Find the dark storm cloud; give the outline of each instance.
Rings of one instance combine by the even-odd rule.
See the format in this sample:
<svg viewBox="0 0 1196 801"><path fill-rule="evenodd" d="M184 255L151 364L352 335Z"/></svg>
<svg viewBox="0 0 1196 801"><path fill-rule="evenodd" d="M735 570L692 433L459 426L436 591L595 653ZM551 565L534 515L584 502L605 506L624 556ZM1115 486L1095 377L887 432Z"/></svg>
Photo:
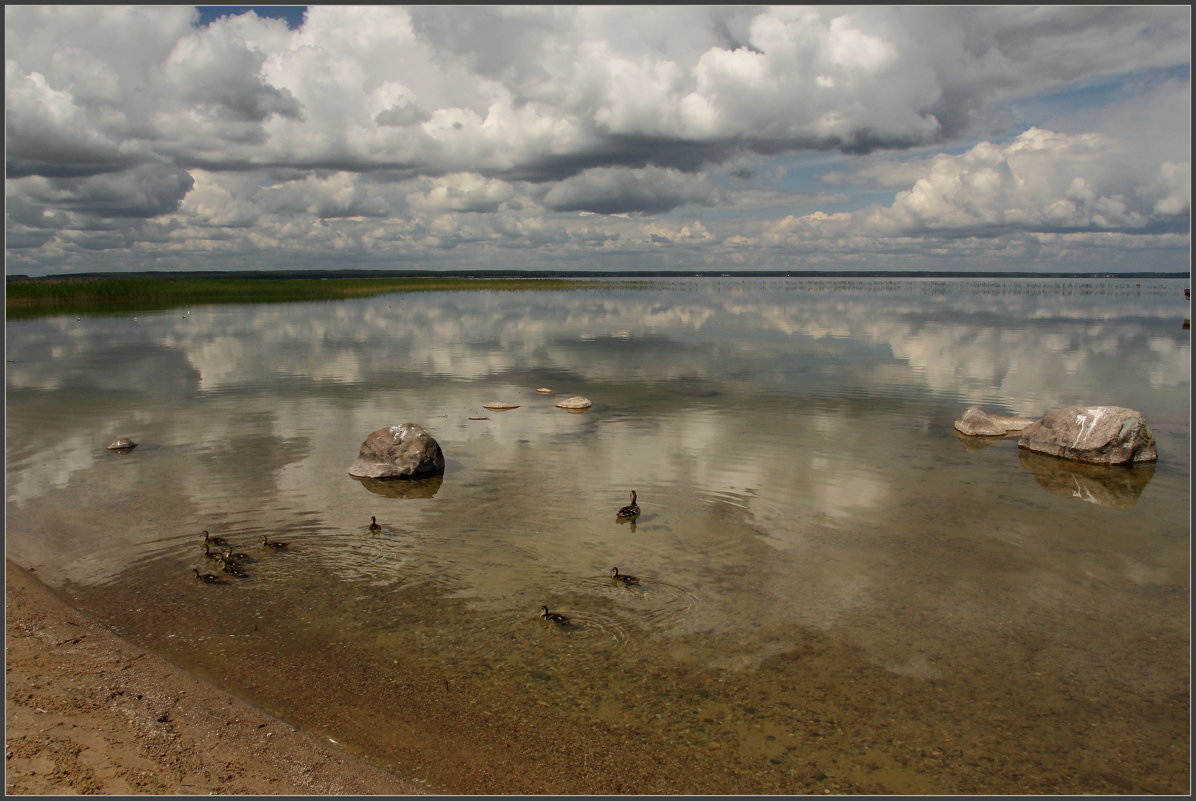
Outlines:
<svg viewBox="0 0 1196 801"><path fill-rule="evenodd" d="M158 165L143 165L120 173L109 173L77 179L54 178L46 179L30 192L30 197L48 206L100 217L153 217L177 211L184 197L194 184L193 178L185 171L174 167Z"/></svg>
<svg viewBox="0 0 1196 801"><path fill-rule="evenodd" d="M633 170L606 167L594 169L565 179L555 184L543 197L544 206L557 211L585 211L608 214L635 212L650 213L662 213L690 203L699 203L709 200L713 194L713 189L703 178L671 170L652 168Z"/></svg>

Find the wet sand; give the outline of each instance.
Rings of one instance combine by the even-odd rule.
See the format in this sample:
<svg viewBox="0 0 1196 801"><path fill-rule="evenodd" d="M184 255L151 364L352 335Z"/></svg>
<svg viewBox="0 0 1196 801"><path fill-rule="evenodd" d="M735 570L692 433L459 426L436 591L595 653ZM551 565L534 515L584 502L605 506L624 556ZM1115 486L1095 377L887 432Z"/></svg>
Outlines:
<svg viewBox="0 0 1196 801"><path fill-rule="evenodd" d="M7 560L6 569L6 795L93 794L186 794L411 795L424 793L420 786L287 724L174 665L131 644L63 602L28 571Z"/></svg>

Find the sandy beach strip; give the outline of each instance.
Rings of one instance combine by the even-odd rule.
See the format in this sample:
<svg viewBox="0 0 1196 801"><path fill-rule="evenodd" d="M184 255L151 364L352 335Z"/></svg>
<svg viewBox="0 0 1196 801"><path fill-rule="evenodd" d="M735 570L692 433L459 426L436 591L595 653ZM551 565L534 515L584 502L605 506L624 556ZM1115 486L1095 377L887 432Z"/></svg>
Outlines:
<svg viewBox="0 0 1196 801"><path fill-rule="evenodd" d="M303 732L161 658L136 647L64 602L27 570L6 559L6 795L89 794L414 795L426 792L419 786L323 740Z"/></svg>

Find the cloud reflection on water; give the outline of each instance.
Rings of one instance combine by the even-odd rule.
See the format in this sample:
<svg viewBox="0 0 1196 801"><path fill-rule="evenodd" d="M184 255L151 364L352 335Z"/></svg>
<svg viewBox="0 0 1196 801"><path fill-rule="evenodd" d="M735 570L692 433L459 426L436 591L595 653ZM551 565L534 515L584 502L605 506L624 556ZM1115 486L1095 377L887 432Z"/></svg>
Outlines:
<svg viewBox="0 0 1196 801"><path fill-rule="evenodd" d="M607 519L641 481L645 514L624 555L648 563L667 554L670 579L696 588L702 602L669 633L676 639L737 631L745 616L816 628L859 626L879 659L898 672L933 673L926 656L866 625L870 611L907 597L906 583L942 580L916 550L919 536L1000 552L1013 540L1028 563L1054 546L1017 535L1024 524L1018 512L975 493L974 483L1007 481L1013 453L967 452L955 445L950 422L968 405L1035 417L1065 403L1098 401L1139 408L1149 420L1186 421L1190 343L1173 332L1175 315L1187 307L1163 291L1099 293L982 292L982 285L962 283L947 292L914 281L891 285L758 282L752 291L698 283L660 289L557 292L411 294L331 303L195 308L186 319L172 313L127 318L45 319L10 324L8 506L45 539L15 539L15 551L93 580L118 576L131 547L158 547L205 527L249 531L275 522L318 537L339 536L376 514L407 532L441 532L436 562L458 565L461 592L484 596L519 592L502 565L479 566L463 514L534 574L573 576L605 571L589 554L628 532ZM444 446L448 468L434 498L383 498L348 478L347 469L368 432L398 422L419 422ZM116 491L103 447L118 435L143 441ZM925 595L928 614L963 625L986 612ZM951 576L951 582L992 582L988 591L1014 605L1023 579ZM62 526L37 507L93 503L89 525L75 514ZM379 565L337 553L342 573L378 580ZM744 642L727 663L750 663L785 645ZM571 394L585 394L597 406L581 416L552 407ZM514 412L471 421L494 398L523 404ZM1096 574L1130 570L1090 556L1084 568ZM1157 575L1158 565L1135 562L1134 576ZM952 445L933 460L925 452L941 439ZM743 564L747 578L715 568ZM984 526L968 518L974 508L985 510Z"/></svg>

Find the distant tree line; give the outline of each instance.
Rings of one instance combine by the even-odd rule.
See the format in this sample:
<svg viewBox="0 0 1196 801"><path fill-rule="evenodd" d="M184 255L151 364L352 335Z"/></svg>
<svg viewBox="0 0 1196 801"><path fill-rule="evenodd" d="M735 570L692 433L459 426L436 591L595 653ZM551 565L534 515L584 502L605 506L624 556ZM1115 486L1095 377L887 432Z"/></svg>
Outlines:
<svg viewBox="0 0 1196 801"><path fill-rule="evenodd" d="M160 279L350 279L441 278L485 279L490 278L569 278L618 278L622 279L699 277L704 278L1040 278L1097 279L1185 279L1191 275L1187 272L1078 272L893 270L887 271L797 270L738 271L634 270L583 271L573 270L306 270L298 271L276 270L228 271L195 271L91 272L35 277L22 274L6 275L6 282L89 280L140 277Z"/></svg>

